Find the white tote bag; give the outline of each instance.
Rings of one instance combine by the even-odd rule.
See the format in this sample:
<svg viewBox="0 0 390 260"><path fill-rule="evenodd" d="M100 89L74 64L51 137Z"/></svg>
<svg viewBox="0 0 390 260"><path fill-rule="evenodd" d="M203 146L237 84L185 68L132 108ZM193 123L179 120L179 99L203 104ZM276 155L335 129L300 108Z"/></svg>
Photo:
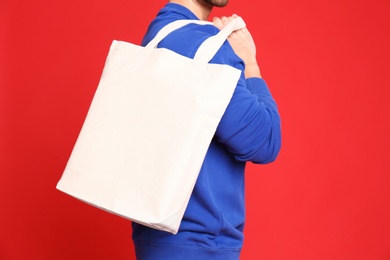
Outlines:
<svg viewBox="0 0 390 260"><path fill-rule="evenodd" d="M163 48L156 48L157 44L170 32L189 23L210 24L209 22L182 20L174 22L164 27L146 47L113 40L100 81L82 128L62 176L57 185L57 189L83 201L141 224L176 234L179 227L206 153L219 122L231 98L242 71L227 65L207 64L233 30L243 28L245 24L239 16L230 23L216 35L207 39L200 47L193 60Z"/></svg>

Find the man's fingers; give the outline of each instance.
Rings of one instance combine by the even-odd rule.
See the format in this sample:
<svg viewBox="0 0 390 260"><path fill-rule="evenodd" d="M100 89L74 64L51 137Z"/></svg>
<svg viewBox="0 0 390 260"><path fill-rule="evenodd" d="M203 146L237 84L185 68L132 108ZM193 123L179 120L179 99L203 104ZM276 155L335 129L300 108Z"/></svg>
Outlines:
<svg viewBox="0 0 390 260"><path fill-rule="evenodd" d="M220 17L220 18L218 17L214 17L213 20L214 25L218 28L221 29L225 26L231 21L238 16L234 14L234 15L228 17L224 16Z"/></svg>
<svg viewBox="0 0 390 260"><path fill-rule="evenodd" d="M224 25L225 26L229 21L229 20L226 16L222 16L221 19Z"/></svg>
<svg viewBox="0 0 390 260"><path fill-rule="evenodd" d="M222 29L224 26L222 21L219 17L215 17L214 16L213 21L214 27L215 25L218 29Z"/></svg>

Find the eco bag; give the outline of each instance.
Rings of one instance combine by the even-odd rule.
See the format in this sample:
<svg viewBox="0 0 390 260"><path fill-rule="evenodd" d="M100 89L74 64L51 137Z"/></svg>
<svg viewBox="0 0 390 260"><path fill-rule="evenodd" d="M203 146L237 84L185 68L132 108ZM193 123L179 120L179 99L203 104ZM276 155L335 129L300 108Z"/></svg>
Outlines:
<svg viewBox="0 0 390 260"><path fill-rule="evenodd" d="M148 45L144 47L121 41L113 41L109 51L99 84L95 93L83 125L62 176L56 188L74 197L92 205L152 228L177 233L179 227L205 156L218 124L231 98L242 71L227 65L213 64L208 63L232 31L244 27L246 23L238 16L217 34L205 40L199 48L193 60L164 48L156 48L157 44L169 33L189 23L212 24L208 22L193 20L179 20L165 26Z"/></svg>

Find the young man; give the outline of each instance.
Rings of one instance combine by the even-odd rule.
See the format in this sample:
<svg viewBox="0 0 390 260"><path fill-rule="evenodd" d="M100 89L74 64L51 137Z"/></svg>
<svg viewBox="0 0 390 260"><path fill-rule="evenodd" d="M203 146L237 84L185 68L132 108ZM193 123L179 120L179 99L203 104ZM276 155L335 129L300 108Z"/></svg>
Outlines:
<svg viewBox="0 0 390 260"><path fill-rule="evenodd" d="M239 259L243 241L243 232L245 217L244 184L244 174L245 162L250 161L256 163L268 163L275 160L279 151L281 142L280 125L280 120L276 105L265 82L261 77L259 68L256 61L256 48L252 38L247 28L233 32L211 61L211 63L226 64L239 69L243 72L230 102L220 122L205 159L178 233L174 235L167 232L155 230L138 224L133 223L133 239L136 251L137 259L158 260L173 260L178 259L193 260L220 260ZM224 7L229 0L171 0L158 14L149 27L143 41L144 46L155 36L158 31L170 22L180 19L194 19L207 20L213 6ZM182 55L193 58L200 44L210 36L214 35L235 16L230 17L214 18L214 25L203 25L189 24L171 33L160 43L158 47L168 48Z"/></svg>

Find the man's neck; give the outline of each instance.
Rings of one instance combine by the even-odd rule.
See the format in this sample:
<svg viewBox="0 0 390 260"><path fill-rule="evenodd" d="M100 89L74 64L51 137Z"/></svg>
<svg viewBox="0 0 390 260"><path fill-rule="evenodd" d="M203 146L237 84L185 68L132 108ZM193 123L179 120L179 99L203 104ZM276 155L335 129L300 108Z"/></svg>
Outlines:
<svg viewBox="0 0 390 260"><path fill-rule="evenodd" d="M201 0L169 0L170 3L174 3L179 4L187 8L191 11L201 20L207 20L212 10L212 6L208 4Z"/></svg>

